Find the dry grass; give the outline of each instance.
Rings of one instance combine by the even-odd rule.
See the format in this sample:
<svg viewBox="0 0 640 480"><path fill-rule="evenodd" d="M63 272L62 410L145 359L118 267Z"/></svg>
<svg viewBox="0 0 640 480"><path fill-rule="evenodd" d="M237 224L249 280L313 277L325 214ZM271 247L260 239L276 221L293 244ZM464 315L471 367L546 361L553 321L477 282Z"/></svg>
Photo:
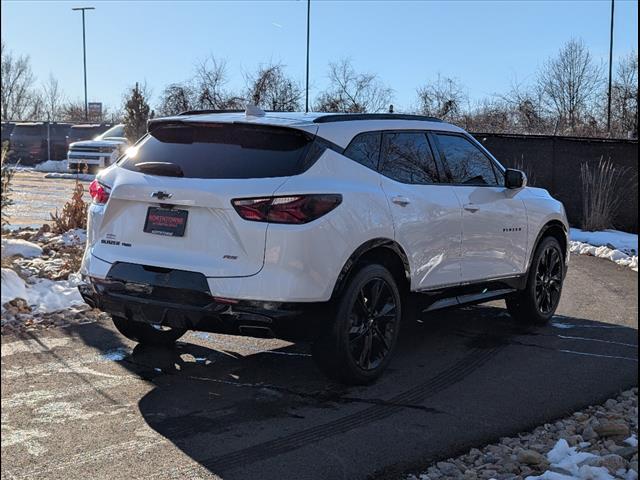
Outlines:
<svg viewBox="0 0 640 480"><path fill-rule="evenodd" d="M523 153L520 158L514 161L513 168L520 170L526 174L527 180L527 184L531 186L535 186L535 175L532 169L532 164L525 162Z"/></svg>
<svg viewBox="0 0 640 480"><path fill-rule="evenodd" d="M2 227L8 223L7 208L13 204L13 200L11 198L11 183L16 168L8 163L8 142L5 142L2 146L0 156L1 182L0 205L0 214Z"/></svg>
<svg viewBox="0 0 640 480"><path fill-rule="evenodd" d="M610 159L605 160L601 158L597 165L591 166L586 162L581 165L583 215L581 229L588 231L597 231L615 227L615 219L623 202L624 184L629 181L630 168L616 167Z"/></svg>
<svg viewBox="0 0 640 480"><path fill-rule="evenodd" d="M59 214L57 208L55 213L50 214L52 222L52 231L57 234L61 234L71 229L80 228L86 228L88 204L83 200L84 186L77 182L72 197L63 207L61 214Z"/></svg>

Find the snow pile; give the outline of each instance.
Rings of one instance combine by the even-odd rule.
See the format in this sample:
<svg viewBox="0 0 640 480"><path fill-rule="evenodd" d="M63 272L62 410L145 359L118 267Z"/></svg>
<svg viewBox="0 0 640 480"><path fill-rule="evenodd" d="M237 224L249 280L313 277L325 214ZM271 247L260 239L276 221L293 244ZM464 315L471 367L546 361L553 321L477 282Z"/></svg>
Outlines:
<svg viewBox="0 0 640 480"><path fill-rule="evenodd" d="M1 304L3 305L7 302L17 298L21 298L26 299L27 295L25 282L12 270L8 268L1 268Z"/></svg>
<svg viewBox="0 0 640 480"><path fill-rule="evenodd" d="M600 466L605 457L603 457L586 452L578 452L576 448L569 446L568 442L564 439L560 439L555 445L553 449L547 453L547 458L550 464L550 469L539 476L528 476L525 480L615 480L606 467ZM621 478L637 478L634 471L623 469L615 472Z"/></svg>
<svg viewBox="0 0 640 480"><path fill-rule="evenodd" d="M84 303L76 287L82 282L79 274L70 274L68 280L53 281L45 278L31 278L29 283L20 278L12 269L2 268L1 279L1 301L2 305L16 298L23 298L35 313L45 313L65 309L73 305Z"/></svg>
<svg viewBox="0 0 640 480"><path fill-rule="evenodd" d="M572 228L570 232L570 251L577 254L590 255L602 258L606 258L620 265L628 267L638 272L638 235L614 230L608 230L597 232L588 232L578 229Z"/></svg>
<svg viewBox="0 0 640 480"><path fill-rule="evenodd" d="M49 243L54 243L58 245L69 246L73 246L82 245L86 243L86 238L87 238L85 229L72 229L60 235L54 236L49 239Z"/></svg>
<svg viewBox="0 0 640 480"><path fill-rule="evenodd" d="M64 173L68 172L68 164L67 160L48 160L46 161L35 165L34 170L41 172L51 172Z"/></svg>
<svg viewBox="0 0 640 480"><path fill-rule="evenodd" d="M41 247L34 243L25 240L17 239L10 239L2 238L1 243L1 258L7 258L16 255L26 258L32 258L40 256L43 252Z"/></svg>
<svg viewBox="0 0 640 480"><path fill-rule="evenodd" d="M70 179L84 181L91 181L95 179L95 174L71 173L60 173L54 172L56 173L47 173L44 178L66 179Z"/></svg>

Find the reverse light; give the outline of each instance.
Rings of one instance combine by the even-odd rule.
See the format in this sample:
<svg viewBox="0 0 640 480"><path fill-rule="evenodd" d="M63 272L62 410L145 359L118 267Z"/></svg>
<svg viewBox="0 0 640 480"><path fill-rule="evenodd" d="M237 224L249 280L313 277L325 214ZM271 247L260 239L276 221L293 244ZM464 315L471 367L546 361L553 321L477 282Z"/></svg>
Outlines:
<svg viewBox="0 0 640 480"><path fill-rule="evenodd" d="M89 193L92 199L94 204L102 205L106 204L110 194L110 189L106 186L102 184L95 178L89 185Z"/></svg>
<svg viewBox="0 0 640 480"><path fill-rule="evenodd" d="M232 205L241 217L246 220L253 221L286 224L305 224L317 219L334 209L342 202L342 196L338 194L307 194L297 195L255 198L237 199L232 200Z"/></svg>

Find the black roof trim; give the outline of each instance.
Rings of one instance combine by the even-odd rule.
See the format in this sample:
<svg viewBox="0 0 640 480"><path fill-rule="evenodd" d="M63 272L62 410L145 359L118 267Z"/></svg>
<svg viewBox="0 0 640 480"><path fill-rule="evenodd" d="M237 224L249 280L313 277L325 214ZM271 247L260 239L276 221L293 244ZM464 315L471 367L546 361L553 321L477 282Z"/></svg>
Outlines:
<svg viewBox="0 0 640 480"><path fill-rule="evenodd" d="M421 115L404 114L382 113L367 113L363 114L334 114L317 117L312 121L315 123L326 123L346 121L373 120L412 120L436 122L442 123L443 120L433 117Z"/></svg>
<svg viewBox="0 0 640 480"><path fill-rule="evenodd" d="M229 113L242 113L246 111L243 109L204 109L200 110L192 110L180 112L178 116L196 115L205 114Z"/></svg>

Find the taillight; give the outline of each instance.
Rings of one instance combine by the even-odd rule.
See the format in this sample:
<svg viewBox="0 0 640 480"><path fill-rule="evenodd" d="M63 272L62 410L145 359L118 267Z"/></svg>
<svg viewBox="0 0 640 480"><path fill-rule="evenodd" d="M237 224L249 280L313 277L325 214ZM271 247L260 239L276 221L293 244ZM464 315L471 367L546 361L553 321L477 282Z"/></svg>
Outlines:
<svg viewBox="0 0 640 480"><path fill-rule="evenodd" d="M237 199L232 200L232 206L244 220L285 224L302 224L310 222L326 214L338 206L342 200L342 196L338 194L312 194L308 195L299 195L255 198Z"/></svg>
<svg viewBox="0 0 640 480"><path fill-rule="evenodd" d="M109 197L110 189L106 186L98 182L95 178L89 185L89 193L92 199L94 204L102 205L106 203Z"/></svg>

